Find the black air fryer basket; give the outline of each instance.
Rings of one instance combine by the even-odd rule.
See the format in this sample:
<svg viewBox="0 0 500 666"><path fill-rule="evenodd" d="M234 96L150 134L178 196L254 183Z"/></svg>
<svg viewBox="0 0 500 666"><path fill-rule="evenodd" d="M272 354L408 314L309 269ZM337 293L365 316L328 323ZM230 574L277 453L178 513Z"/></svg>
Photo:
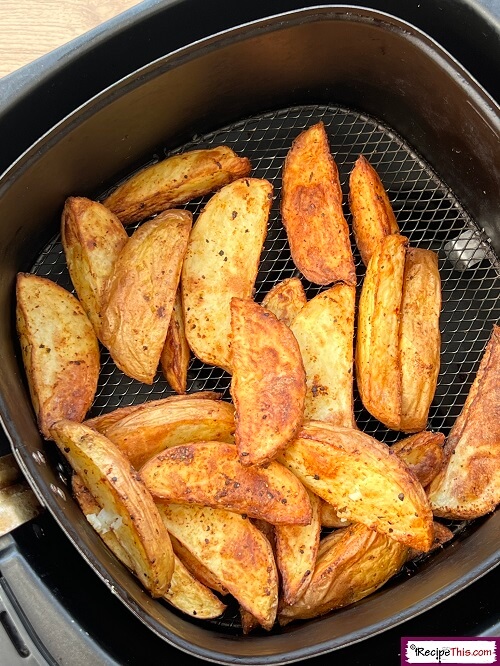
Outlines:
<svg viewBox="0 0 500 666"><path fill-rule="evenodd" d="M311 657L367 639L426 611L465 588L498 564L499 512L473 522L449 522L456 538L443 548L409 566L375 594L354 605L315 620L242 637L237 606L230 606L221 619L208 622L191 621L160 601L152 601L131 576L111 555L81 515L70 494L67 470L51 443L43 442L38 434L23 375L13 317L14 282L17 271L31 271L72 289L58 234L61 207L69 194L101 199L116 183L139 168L176 152L225 144L252 160L252 175L272 181L275 195L254 298L259 302L275 283L298 273L291 258L279 211L282 167L294 137L320 119L324 122L346 196L349 174L359 154L365 155L377 170L387 190L401 230L412 245L437 251L443 290L441 371L429 418L429 428L447 433L461 410L493 326L500 314L498 196L500 181L498 138L500 131L498 105L451 56L420 30L390 15L358 7L331 6L306 9L260 20L206 39L152 62L94 97L48 132L7 171L1 182L0 266L1 354L0 403L3 421L18 462L57 524L127 609L166 642L194 655L222 663L283 663ZM91 415L165 396L172 392L159 372L151 387L124 376L102 349L102 371ZM187 391L216 390L229 399L229 374L192 359ZM363 409L356 395L355 417L360 429L391 445L402 435L386 429ZM207 197L186 205L197 217ZM359 288L365 273L357 251L355 257ZM303 280L309 298L322 290Z"/></svg>

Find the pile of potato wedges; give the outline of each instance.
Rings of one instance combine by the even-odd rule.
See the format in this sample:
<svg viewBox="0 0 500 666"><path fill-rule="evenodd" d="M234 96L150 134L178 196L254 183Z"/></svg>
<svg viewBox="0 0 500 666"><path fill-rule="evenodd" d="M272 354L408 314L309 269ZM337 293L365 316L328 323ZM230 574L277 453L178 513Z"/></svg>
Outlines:
<svg viewBox="0 0 500 666"><path fill-rule="evenodd" d="M435 518L467 520L492 512L500 501L500 328L495 326L464 408L448 436L428 429L428 417L439 376L441 288L437 257L431 250L412 247L399 228L382 180L363 155L355 162L350 176L348 197L353 235L367 273L359 290L338 170L321 121L297 135L283 164L280 208L296 275L271 286L260 304L253 296L274 193L272 182L252 176L252 163L225 146L171 156L133 175L100 202L73 195L65 201L60 234L75 294L36 274L19 273L16 287L17 327L33 410L43 437L54 441L73 469L72 491L86 518L117 558L136 576L151 595L198 619L215 618L223 614L231 595L239 605L243 633L320 615L360 600L385 584L408 560L443 544L454 534ZM160 368L175 394L87 418L96 394L103 346L123 374L150 385ZM192 357L231 373L230 401L210 391L188 393L188 371ZM388 446L358 428L354 411L354 384L367 411L388 428L406 434L393 447ZM204 194L208 201L196 220L184 204ZM302 278L322 288L308 300Z"/></svg>

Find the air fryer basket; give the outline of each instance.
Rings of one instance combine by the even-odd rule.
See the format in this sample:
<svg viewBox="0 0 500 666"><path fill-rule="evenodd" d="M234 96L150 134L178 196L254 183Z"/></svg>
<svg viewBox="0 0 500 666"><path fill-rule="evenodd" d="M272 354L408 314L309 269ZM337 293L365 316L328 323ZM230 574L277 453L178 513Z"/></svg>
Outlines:
<svg viewBox="0 0 500 666"><path fill-rule="evenodd" d="M150 66L92 101L47 137L4 180L7 203L22 191L23 197L6 212L13 227L1 237L0 251L5 262L2 297L12 313L12 285L17 270L31 270L72 289L56 228L65 196L73 193L101 198L118 180L143 165L178 151L223 144L252 159L253 175L270 179L276 190L255 295L258 302L275 283L296 273L279 213L282 165L292 140L303 129L323 119L346 195L349 172L359 154L364 154L377 169L387 189L401 229L413 245L437 251L443 288L441 373L428 427L447 433L461 409L500 308L498 296L498 230L487 213L494 208L493 193L499 173L493 173L495 142L487 133L496 122L491 100L431 41L392 18L370 11L337 9L299 12L232 31ZM407 569L373 596L324 618L242 638L235 606L219 620L204 623L188 620L159 601L152 601L106 549L79 513L67 487L67 469L50 443L41 444L15 356L13 320L6 323L0 343L13 393L8 393L2 380L2 416L19 460L34 487L83 556L132 611L154 631L183 650L222 663L283 663L315 655L364 639L434 606L497 564L498 513L477 522L449 524L457 534L452 544ZM101 375L92 415L171 393L160 373L152 386L142 385L119 372L103 349ZM218 390L228 399L229 374L192 359L187 390ZM371 418L356 399L355 415L359 427L389 445L401 437ZM437 115L463 104L475 110L467 119L467 134L452 132L452 124ZM248 72L251 61L262 68L262 82L249 84L236 76ZM429 96L437 84L446 85L447 103ZM350 72L332 66L332 55L347 57ZM222 65L230 55L234 73L227 80ZM303 65L318 49L325 62ZM382 100L383 79L397 89ZM187 204L196 216L207 198ZM405 62L409 81L399 80L401 61ZM364 270L356 251L358 283L362 281ZM309 298L321 289L303 281ZM294 60L291 47L300 52L302 71ZM261 87L254 95L244 93L246 85ZM221 103L204 96L208 91L223 98ZM442 139L438 150L432 141L436 135ZM204 112L192 110L203 101ZM38 210L43 224L32 219ZM286 68L280 81L278 67ZM31 239L29 251L22 241Z"/></svg>

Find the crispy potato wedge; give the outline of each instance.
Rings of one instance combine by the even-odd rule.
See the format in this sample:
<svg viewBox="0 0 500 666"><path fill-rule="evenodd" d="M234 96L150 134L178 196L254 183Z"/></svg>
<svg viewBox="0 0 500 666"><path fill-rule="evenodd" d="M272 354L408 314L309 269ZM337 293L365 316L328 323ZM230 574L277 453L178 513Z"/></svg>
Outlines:
<svg viewBox="0 0 500 666"><path fill-rule="evenodd" d="M159 501L201 505L216 508L223 508L255 518L261 518L272 524L293 524L304 525L310 523L312 511L307 491L297 477L274 460L264 467L244 467L239 461L236 446L221 442L197 442L170 448L149 460L140 470L141 478L153 496Z"/></svg>
<svg viewBox="0 0 500 666"><path fill-rule="evenodd" d="M371 414L389 428L399 430L401 421L402 382L399 338L407 238L399 235L389 235L382 240L371 257L363 284L359 302L357 338L355 356L357 385L364 406Z"/></svg>
<svg viewBox="0 0 500 666"><path fill-rule="evenodd" d="M213 195L193 227L182 271L182 297L187 340L192 351L203 362L231 371L230 352L231 319L230 304L232 297L251 298L258 270L263 243L267 233L267 224L272 198L273 187L267 180L247 178L234 181Z"/></svg>
<svg viewBox="0 0 500 666"><path fill-rule="evenodd" d="M474 519L493 511L500 502L500 326L495 325L482 357L476 376L473 382L462 410L451 430L444 446L445 464L442 470L431 483L428 489L429 498L433 512L437 516L453 519Z"/></svg>
<svg viewBox="0 0 500 666"><path fill-rule="evenodd" d="M325 421L348 427L356 427L354 416L353 377L353 350L355 303L355 287L338 283L313 298L304 306L291 324L291 329L298 342L305 368L307 388L305 402L304 419Z"/></svg>
<svg viewBox="0 0 500 666"><path fill-rule="evenodd" d="M209 619L217 617L223 613L226 607L212 592L195 577L174 553L174 567L170 585L164 597L172 605L190 616L200 619ZM128 568L133 571L133 564L126 551L121 545L113 529L100 519L102 509L85 486L79 476L75 474L72 478L72 488L76 499L86 517L99 534L113 554Z"/></svg>
<svg viewBox="0 0 500 666"><path fill-rule="evenodd" d="M262 306L269 310L281 321L282 321L289 327L302 308L307 304L307 298L302 283L298 277L292 277L283 280L275 285L266 295L262 301Z"/></svg>
<svg viewBox="0 0 500 666"><path fill-rule="evenodd" d="M239 609L241 625L242 629L243 635L247 635L260 626L258 621L252 614L247 611L240 605Z"/></svg>
<svg viewBox="0 0 500 666"><path fill-rule="evenodd" d="M390 448L361 431L319 422L306 422L296 440L277 459L296 475L306 487L334 506L339 517L361 523L407 545L426 551L432 545L432 514L423 488L401 460L390 452Z"/></svg>
<svg viewBox="0 0 500 666"><path fill-rule="evenodd" d="M184 318L182 308L182 300L180 286L177 291L174 303L170 322L164 346L160 358L160 362L163 373L171 388L179 394L186 394L188 369L190 358L190 351L185 332Z"/></svg>
<svg viewBox="0 0 500 666"><path fill-rule="evenodd" d="M231 298L231 348L232 356L231 364L233 373L230 389L236 412L236 426L235 437L241 465L259 465L270 461L295 435L302 422L306 389L306 379L299 346L291 330L268 310L251 300Z"/></svg>
<svg viewBox="0 0 500 666"><path fill-rule="evenodd" d="M50 280L30 274L18 273L16 285L16 320L22 355L32 402L40 430L45 438L50 439L50 428L55 421L66 418L76 421L83 421L94 399L100 368L100 355L98 341L94 330L83 308L74 296Z"/></svg>
<svg viewBox="0 0 500 666"><path fill-rule="evenodd" d="M441 432L424 431L405 438L392 445L391 450L401 458L416 477L424 488L431 482L443 467L444 460L443 445L445 437Z"/></svg>
<svg viewBox="0 0 500 666"><path fill-rule="evenodd" d="M347 527L351 522L345 518L343 518L338 516L336 508L332 505L321 498L319 498L320 502L320 520L322 527L331 528L340 528Z"/></svg>
<svg viewBox="0 0 500 666"><path fill-rule="evenodd" d="M276 525L274 529L277 566L281 575L283 600L285 604L292 605L305 591L310 583L316 560L321 532L320 508L321 498L308 490L309 499L312 507L312 518L310 524L302 526L296 525Z"/></svg>
<svg viewBox="0 0 500 666"><path fill-rule="evenodd" d="M163 213L139 227L130 238L118 257L108 284L105 306L102 311L101 326L101 340L108 349L115 363L125 374L144 383L152 384L165 342L192 222L192 215L188 211L172 210Z"/></svg>
<svg viewBox="0 0 500 666"><path fill-rule="evenodd" d="M441 338L439 324L441 308L441 283L438 267L438 258L434 251L416 248L408 248L406 254L401 311L401 323L399 337L400 343L402 387L401 408L401 421L398 428L405 432L418 432L424 429L427 424L429 409L435 394L440 367L440 358Z"/></svg>
<svg viewBox="0 0 500 666"><path fill-rule="evenodd" d="M234 180L249 175L251 168L250 161L244 157L238 157L229 147L222 146L211 149L195 150L169 157L138 172L115 189L103 202L106 207L113 211L124 224L135 222L213 191Z"/></svg>
<svg viewBox="0 0 500 666"><path fill-rule="evenodd" d="M232 443L235 426L233 405L225 401L208 399L194 395L188 395L185 400L167 401L152 401L144 404L142 408L134 411L108 427L103 428L98 425L94 427L104 433L127 457L133 466L138 469L154 456L167 448L207 439Z"/></svg>
<svg viewBox="0 0 500 666"><path fill-rule="evenodd" d="M275 621L278 599L278 577L275 562L270 544L264 535L247 519L233 512L221 509L173 504L162 504L158 507L168 531L208 567L222 584L237 600L264 628L271 629Z"/></svg>
<svg viewBox="0 0 500 666"><path fill-rule="evenodd" d="M327 134L323 123L319 122L302 132L294 141L287 155L283 169L283 179L281 209L283 222L286 230L293 260L297 268L307 279L316 284L326 285L336 281L342 281L352 285L356 285L356 277L347 224L342 211L342 194L337 167L330 151Z"/></svg>
<svg viewBox="0 0 500 666"><path fill-rule="evenodd" d="M121 546L126 552L133 571L147 590L155 597L163 596L169 587L174 567L174 556L169 536L150 494L128 461L112 442L102 435L84 425L67 420L62 420L52 425L50 432L55 442L74 470L84 481L85 485L99 506L114 517L113 530Z"/></svg>
<svg viewBox="0 0 500 666"><path fill-rule="evenodd" d="M126 231L118 218L102 204L83 197L68 197L65 202L61 222L61 239L70 276L78 297L98 336L100 338L101 320L101 313L104 303L107 285L117 259L128 239Z"/></svg>
<svg viewBox="0 0 500 666"><path fill-rule="evenodd" d="M369 529L363 525L357 524L332 533L323 539L311 581L305 593L292 605L283 607L280 611L278 619L282 626L296 619L305 619L318 616L353 603L376 591L400 570L406 559L408 548L388 537Z"/></svg>
<svg viewBox="0 0 500 666"><path fill-rule="evenodd" d="M428 554L440 548L454 537L454 533L449 528L435 520L433 521L433 542L430 550L426 553L410 548L407 557L407 561L411 561Z"/></svg>
<svg viewBox="0 0 500 666"><path fill-rule="evenodd" d="M363 262L367 266L375 248L385 236L399 233L399 228L390 201L383 184L376 170L364 156L360 155L356 161L349 178L349 203L352 216L352 223L355 240Z"/></svg>
<svg viewBox="0 0 500 666"><path fill-rule="evenodd" d="M228 591L211 571L190 551L175 537L171 534L170 536L174 552L177 557L192 574L196 578L207 587L217 592L223 596L227 595Z"/></svg>

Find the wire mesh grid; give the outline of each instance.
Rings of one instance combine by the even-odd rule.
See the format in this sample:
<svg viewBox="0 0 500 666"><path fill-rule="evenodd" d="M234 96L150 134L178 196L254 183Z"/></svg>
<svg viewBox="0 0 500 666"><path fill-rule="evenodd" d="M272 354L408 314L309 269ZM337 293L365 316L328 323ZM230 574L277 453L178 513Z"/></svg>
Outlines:
<svg viewBox="0 0 500 666"><path fill-rule="evenodd" d="M229 146L238 154L249 158L252 164L252 176L268 179L274 186L274 198L255 288L255 299L259 302L277 282L293 276L300 276L309 299L324 289L305 280L297 270L291 258L286 233L280 218L281 174L285 158L294 138L304 129L319 121L323 121L329 138L331 151L338 167L344 198L344 212L350 228L351 217L347 202L348 179L357 157L362 153L378 172L388 193L402 234L407 236L411 245L434 250L438 255L443 301L441 320L442 343L441 366L436 393L429 414L429 428L447 433L461 410L493 326L498 321L500 310L498 278L500 265L485 235L474 223L449 189L404 140L376 119L342 107L314 105L283 109L243 120L204 136L195 136L189 143L161 156L224 144ZM133 380L117 369L107 351L102 349L100 378L91 416L174 393L160 372L151 386ZM224 399L229 399L230 376L222 369L206 365L193 357L188 374L188 392L207 390L222 392ZM67 289L72 290L59 235L41 253L32 269L36 274L48 277ZM355 390L355 417L359 428L390 445L401 438L401 434L387 429L364 409ZM238 609L232 608L217 623L218 627L239 627ZM358 295L365 271L354 242L351 237L358 281ZM186 205L196 219L209 197L203 197ZM456 247L461 248L458 257L465 256L471 244L474 261L456 261ZM465 235L465 239L460 247L456 242ZM158 154L146 163L160 159Z"/></svg>

